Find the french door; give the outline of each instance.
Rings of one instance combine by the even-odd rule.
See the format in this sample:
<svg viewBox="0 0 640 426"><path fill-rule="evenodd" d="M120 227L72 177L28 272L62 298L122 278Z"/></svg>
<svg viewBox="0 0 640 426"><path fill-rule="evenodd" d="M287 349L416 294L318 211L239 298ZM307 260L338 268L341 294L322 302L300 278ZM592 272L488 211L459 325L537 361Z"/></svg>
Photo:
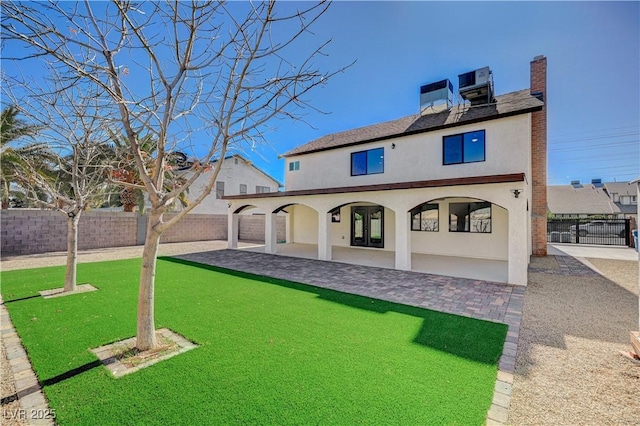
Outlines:
<svg viewBox="0 0 640 426"><path fill-rule="evenodd" d="M353 206L351 209L351 246L358 246L384 248L384 207L380 206Z"/></svg>

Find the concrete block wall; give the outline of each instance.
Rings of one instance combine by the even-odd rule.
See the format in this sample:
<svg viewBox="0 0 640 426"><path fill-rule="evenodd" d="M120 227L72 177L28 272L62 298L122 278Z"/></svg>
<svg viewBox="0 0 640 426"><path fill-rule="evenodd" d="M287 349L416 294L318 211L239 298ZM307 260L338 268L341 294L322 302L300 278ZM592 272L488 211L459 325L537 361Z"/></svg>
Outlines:
<svg viewBox="0 0 640 426"><path fill-rule="evenodd" d="M239 241L250 241L265 242L265 215L239 215L238 234ZM277 231L277 241L285 241L286 237L286 216L278 216L276 225Z"/></svg>
<svg viewBox="0 0 640 426"><path fill-rule="evenodd" d="M194 241L223 240L227 240L227 215L221 215L193 214L189 214L163 234L161 238L161 243L183 242ZM167 214L165 221L174 215Z"/></svg>
<svg viewBox="0 0 640 426"><path fill-rule="evenodd" d="M3 254L11 254L16 255L40 253L66 250L67 218L58 212L42 210L3 210L0 215L1 250ZM134 213L106 212L83 212L80 218L78 246L81 250L86 249L135 245L136 220Z"/></svg>
<svg viewBox="0 0 640 426"><path fill-rule="evenodd" d="M66 250L67 220L61 213L47 210L11 209L0 211L0 249L3 256L43 253ZM133 246L138 243L138 223L144 225L145 221L138 221L137 213L88 211L83 213L80 219L78 235L78 246L80 250L112 247ZM227 215L189 214L164 234L161 239L162 243L216 240L227 240ZM255 241L264 241L265 231L264 222L265 216L259 215L239 216L240 240ZM277 219L277 235L279 241L284 241L286 233L286 219L283 215Z"/></svg>

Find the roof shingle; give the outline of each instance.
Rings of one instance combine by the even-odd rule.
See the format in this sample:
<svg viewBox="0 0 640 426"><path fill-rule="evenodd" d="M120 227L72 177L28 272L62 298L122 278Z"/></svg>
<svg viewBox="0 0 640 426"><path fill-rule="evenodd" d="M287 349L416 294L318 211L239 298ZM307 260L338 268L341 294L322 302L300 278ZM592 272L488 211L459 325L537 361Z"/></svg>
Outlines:
<svg viewBox="0 0 640 426"><path fill-rule="evenodd" d="M282 157L288 157L308 153L327 150L385 139L441 129L535 111L540 109L545 104L536 97L530 94L529 89L525 89L507 94L496 96L496 102L488 105L471 106L467 104L457 105L450 110L432 114L421 115L417 114L404 117L394 120L363 127L326 135L298 147L282 155Z"/></svg>

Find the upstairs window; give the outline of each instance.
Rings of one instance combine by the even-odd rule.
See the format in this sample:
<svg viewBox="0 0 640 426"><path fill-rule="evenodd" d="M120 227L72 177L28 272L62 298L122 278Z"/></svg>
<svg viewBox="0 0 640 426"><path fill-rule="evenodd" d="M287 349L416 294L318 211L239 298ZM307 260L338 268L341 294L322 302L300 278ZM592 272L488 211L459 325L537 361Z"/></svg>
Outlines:
<svg viewBox="0 0 640 426"><path fill-rule="evenodd" d="M485 161L485 130L476 131L453 135L443 137L443 165L459 164Z"/></svg>
<svg viewBox="0 0 640 426"><path fill-rule="evenodd" d="M239 191L240 195L244 195L247 194L247 185L245 184L240 184Z"/></svg>
<svg viewBox="0 0 640 426"><path fill-rule="evenodd" d="M216 183L216 199L222 199L222 198L224 195L224 182L219 181L217 182Z"/></svg>
<svg viewBox="0 0 640 426"><path fill-rule="evenodd" d="M414 208L411 212L411 219L412 217L411 228L412 231L424 231L439 232L439 204L430 204L426 203Z"/></svg>
<svg viewBox="0 0 640 426"><path fill-rule="evenodd" d="M270 192L270 188L267 186L256 186L256 193L266 193Z"/></svg>
<svg viewBox="0 0 640 426"><path fill-rule="evenodd" d="M450 232L491 233L491 203L487 202L473 202L469 203L449 203L450 223Z"/></svg>
<svg viewBox="0 0 640 426"><path fill-rule="evenodd" d="M370 150L357 152L351 154L351 176L355 176L373 174L379 174L384 172L384 147Z"/></svg>
<svg viewBox="0 0 640 426"><path fill-rule="evenodd" d="M300 168L300 162L298 161L291 161L293 162L289 162L289 171L298 171Z"/></svg>

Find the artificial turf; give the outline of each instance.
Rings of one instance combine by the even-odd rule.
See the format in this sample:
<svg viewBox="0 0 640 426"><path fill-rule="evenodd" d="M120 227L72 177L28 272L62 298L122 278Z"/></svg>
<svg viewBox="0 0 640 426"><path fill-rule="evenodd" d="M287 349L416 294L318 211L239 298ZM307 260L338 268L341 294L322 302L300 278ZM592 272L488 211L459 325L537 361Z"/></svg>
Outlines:
<svg viewBox="0 0 640 426"><path fill-rule="evenodd" d="M65 268L61 267L2 272L2 297L60 424L261 424L451 424L464 425L483 424L491 402L499 358L506 333L505 325L465 318L286 281L262 277L168 259L159 259L156 280L156 327L167 327L200 345L196 349L115 380L88 349L134 336L140 258L110 262L81 264L78 268L78 283L91 282L99 291L46 300L38 296L38 291L62 286Z"/></svg>

